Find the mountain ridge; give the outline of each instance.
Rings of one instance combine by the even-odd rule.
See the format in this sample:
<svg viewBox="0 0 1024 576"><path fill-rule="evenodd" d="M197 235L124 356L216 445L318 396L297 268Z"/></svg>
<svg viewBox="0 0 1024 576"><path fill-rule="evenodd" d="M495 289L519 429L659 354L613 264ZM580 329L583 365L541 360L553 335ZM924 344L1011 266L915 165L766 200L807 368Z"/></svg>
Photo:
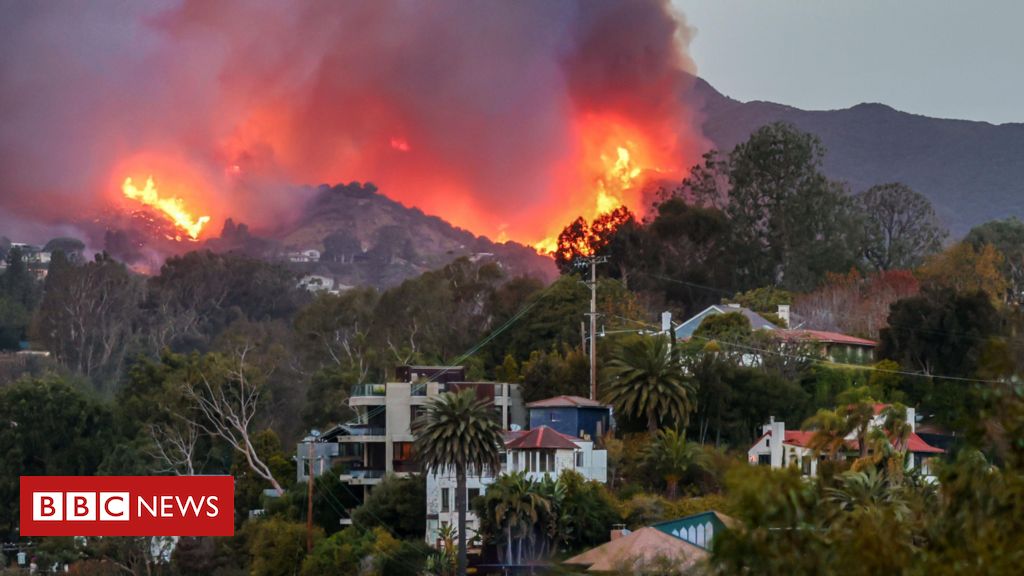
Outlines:
<svg viewBox="0 0 1024 576"><path fill-rule="evenodd" d="M1024 153L1024 123L994 124L982 121L934 118L898 110L883 103L863 103L835 110L807 110L767 101L739 101L721 93L705 80L696 78L692 93L703 119L702 128L705 137L719 150L730 150L760 126L777 121L787 122L819 137L827 150L823 170L831 177L847 182L854 193L865 190L872 185L896 181L903 182L931 199L940 218L949 228L953 237L963 236L971 227L987 221L1015 215L1024 218Z"/></svg>

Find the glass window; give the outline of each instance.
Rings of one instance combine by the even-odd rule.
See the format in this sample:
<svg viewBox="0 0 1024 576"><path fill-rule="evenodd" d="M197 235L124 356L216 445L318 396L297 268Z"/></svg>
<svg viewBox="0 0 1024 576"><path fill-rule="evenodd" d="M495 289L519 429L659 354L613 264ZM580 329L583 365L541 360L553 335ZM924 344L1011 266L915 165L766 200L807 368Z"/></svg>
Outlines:
<svg viewBox="0 0 1024 576"><path fill-rule="evenodd" d="M480 496L480 488L468 488L468 495L467 504L471 507L474 500Z"/></svg>
<svg viewBox="0 0 1024 576"><path fill-rule="evenodd" d="M519 471L519 451L512 451L512 471Z"/></svg>
<svg viewBox="0 0 1024 576"><path fill-rule="evenodd" d="M441 493L441 512L450 512L449 488L442 488Z"/></svg>
<svg viewBox="0 0 1024 576"><path fill-rule="evenodd" d="M540 453L540 472L548 472L548 462L546 453Z"/></svg>
<svg viewBox="0 0 1024 576"><path fill-rule="evenodd" d="M576 463L575 464L577 468L583 467L583 452L578 450L575 454L575 459Z"/></svg>

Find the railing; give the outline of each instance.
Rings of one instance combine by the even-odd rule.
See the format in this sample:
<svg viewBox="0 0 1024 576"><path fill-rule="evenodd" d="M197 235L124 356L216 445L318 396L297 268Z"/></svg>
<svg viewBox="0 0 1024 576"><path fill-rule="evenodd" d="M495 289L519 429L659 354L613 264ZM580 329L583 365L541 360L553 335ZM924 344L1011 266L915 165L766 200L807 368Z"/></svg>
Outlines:
<svg viewBox="0 0 1024 576"><path fill-rule="evenodd" d="M381 436L386 434L386 427L361 426L355 427L350 428L350 434L353 436Z"/></svg>
<svg viewBox="0 0 1024 576"><path fill-rule="evenodd" d="M372 479L383 478L385 475L385 470L370 470L360 469L358 470L350 470L346 475L354 479Z"/></svg>
<svg viewBox="0 0 1024 576"><path fill-rule="evenodd" d="M353 397L382 397L386 395L386 384L358 384L353 387L352 394Z"/></svg>

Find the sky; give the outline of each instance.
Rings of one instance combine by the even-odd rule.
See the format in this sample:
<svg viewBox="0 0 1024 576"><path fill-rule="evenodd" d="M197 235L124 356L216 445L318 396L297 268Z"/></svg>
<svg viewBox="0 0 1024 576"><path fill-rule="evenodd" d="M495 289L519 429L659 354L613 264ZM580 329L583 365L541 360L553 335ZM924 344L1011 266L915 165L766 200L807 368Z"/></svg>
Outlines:
<svg viewBox="0 0 1024 576"><path fill-rule="evenodd" d="M825 1L797 0L672 0L697 32L690 49L700 74L721 92L739 100L766 100L808 109L837 109L865 102L879 102L907 112L937 117L986 121L994 123L1024 122L1024 35L1019 27L1024 20L1024 3L1017 0L950 1L946 0L843 0Z"/></svg>

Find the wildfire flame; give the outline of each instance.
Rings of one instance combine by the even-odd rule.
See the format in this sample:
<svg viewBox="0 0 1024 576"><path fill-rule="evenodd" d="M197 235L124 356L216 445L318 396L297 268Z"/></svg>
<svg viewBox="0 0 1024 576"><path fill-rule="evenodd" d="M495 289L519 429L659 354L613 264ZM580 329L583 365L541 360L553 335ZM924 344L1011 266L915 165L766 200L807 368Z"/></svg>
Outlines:
<svg viewBox="0 0 1024 576"><path fill-rule="evenodd" d="M596 226L601 216L611 215L625 205L627 193L633 190L643 169L635 163L629 148L631 143L616 146L614 155L600 154L602 172L595 178L595 203L592 212ZM549 236L532 245L541 254L554 254L560 249L557 236ZM612 231L620 223L618 218L611 218L608 223ZM586 247L578 247L581 253L590 253Z"/></svg>
<svg viewBox="0 0 1024 576"><path fill-rule="evenodd" d="M158 210L168 217L176 227L181 229L193 240L197 239L205 224L210 221L210 217L205 215L197 218L192 215L185 206L184 202L181 198L175 197L161 198L152 176L149 176L143 188L139 189L133 182L131 177L126 177L122 185L122 191L125 197L134 200Z"/></svg>

